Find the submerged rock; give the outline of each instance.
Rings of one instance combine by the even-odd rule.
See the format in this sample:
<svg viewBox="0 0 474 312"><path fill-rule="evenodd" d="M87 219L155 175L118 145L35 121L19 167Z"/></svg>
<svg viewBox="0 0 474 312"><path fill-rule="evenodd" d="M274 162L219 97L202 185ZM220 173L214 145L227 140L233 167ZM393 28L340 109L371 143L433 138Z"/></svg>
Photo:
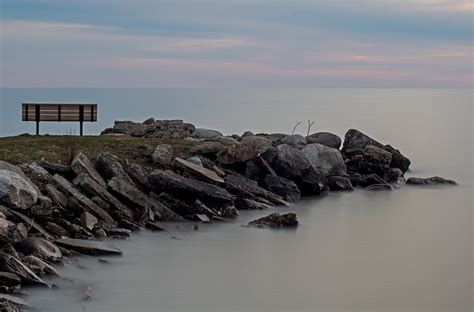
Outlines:
<svg viewBox="0 0 474 312"><path fill-rule="evenodd" d="M55 241L56 244L63 247L76 251L83 254L90 255L122 255L122 252L118 248L107 246L99 242L95 241L67 238L63 238L65 239L60 239Z"/></svg>
<svg viewBox="0 0 474 312"><path fill-rule="evenodd" d="M295 227L299 224L297 217L295 213L287 213L285 214L273 213L269 215L250 222L249 223L250 226L267 227L277 228L284 227Z"/></svg>
<svg viewBox="0 0 474 312"><path fill-rule="evenodd" d="M457 184L454 180L450 180L437 176L433 176L435 177L423 178L411 177L407 179L406 184L417 185L457 185Z"/></svg>

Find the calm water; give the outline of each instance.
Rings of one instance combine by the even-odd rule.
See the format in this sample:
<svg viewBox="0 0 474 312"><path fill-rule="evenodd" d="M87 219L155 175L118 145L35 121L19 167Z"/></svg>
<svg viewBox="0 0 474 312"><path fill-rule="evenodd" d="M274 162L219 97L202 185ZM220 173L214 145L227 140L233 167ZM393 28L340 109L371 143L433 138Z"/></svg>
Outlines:
<svg viewBox="0 0 474 312"><path fill-rule="evenodd" d="M172 228L166 233L144 232L126 241L112 241L126 254L119 258L109 258L110 264L99 263L96 258L81 258L82 269L72 263L63 269L64 275L78 281L74 283L61 282L60 290L31 290L29 300L42 311L154 311L187 312L196 311L235 312L258 311L385 312L458 311L469 312L473 310L473 127L473 95L471 90L360 90L354 89L290 90L88 89L2 89L0 136L34 131L34 124L20 124L19 102L24 101L98 101L100 109L100 123L85 126L88 133L95 134L117 119L141 120L151 116L162 118L181 118L200 126L219 129L226 133L241 133L245 130L273 132L289 132L297 121L316 120L314 131L327 130L343 135L348 128L355 127L401 149L412 161L412 175L421 176L439 175L455 179L461 184L457 187L423 188L404 186L393 192L371 192L359 190L351 193L332 193L320 198L309 198L289 208L271 210L296 211L302 224L296 231L278 231L242 227L247 221L272 211L246 211L234 222L200 227L199 231ZM77 125L45 125L41 131L60 134ZM93 298L86 302L81 301L85 285L91 285Z"/></svg>

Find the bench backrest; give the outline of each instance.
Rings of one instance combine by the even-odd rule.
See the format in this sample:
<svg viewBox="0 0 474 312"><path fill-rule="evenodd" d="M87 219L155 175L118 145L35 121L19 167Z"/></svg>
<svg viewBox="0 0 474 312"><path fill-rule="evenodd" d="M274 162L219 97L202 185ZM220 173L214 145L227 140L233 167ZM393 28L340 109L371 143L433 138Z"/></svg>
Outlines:
<svg viewBox="0 0 474 312"><path fill-rule="evenodd" d="M22 121L53 121L64 122L68 121L81 122L97 122L97 104L70 104L32 103L22 103Z"/></svg>

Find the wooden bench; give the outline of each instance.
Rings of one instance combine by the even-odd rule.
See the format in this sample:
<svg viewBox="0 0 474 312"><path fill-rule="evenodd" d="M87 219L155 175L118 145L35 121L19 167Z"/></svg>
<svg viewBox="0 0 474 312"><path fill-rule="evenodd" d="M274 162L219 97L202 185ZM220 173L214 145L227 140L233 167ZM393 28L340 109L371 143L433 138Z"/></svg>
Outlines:
<svg viewBox="0 0 474 312"><path fill-rule="evenodd" d="M44 121L49 122L53 121L58 122L80 122L80 135L83 136L83 122L97 122L97 104L82 104L60 103L22 103L22 121L36 121L36 135L39 135L39 122Z"/></svg>

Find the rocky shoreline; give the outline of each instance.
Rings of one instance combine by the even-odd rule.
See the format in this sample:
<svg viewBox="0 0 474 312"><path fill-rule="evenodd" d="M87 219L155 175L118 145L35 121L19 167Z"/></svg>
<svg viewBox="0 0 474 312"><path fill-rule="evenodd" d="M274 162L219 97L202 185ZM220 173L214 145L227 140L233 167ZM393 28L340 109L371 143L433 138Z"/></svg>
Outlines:
<svg viewBox="0 0 474 312"><path fill-rule="evenodd" d="M120 255L121 251L102 242L105 238L128 238L135 232L146 228L153 231L161 231L163 222L221 222L237 217L240 210L265 209L275 206L287 206L305 196L318 196L331 191L350 191L356 188L390 191L397 189L400 184L428 185L445 184L452 185L456 182L438 177L405 179L405 173L409 170L410 160L394 147L382 144L354 128L347 131L343 142L337 135L321 131L307 136L278 134L254 134L246 131L243 135L224 136L220 131L199 128L179 120L157 120L150 118L142 123L127 121L116 121L114 126L103 131L101 136L174 139L194 142L189 159L177 157L173 144L159 144L145 161L146 166L131 162L110 153L102 153L95 159L88 159L81 151L75 154L71 163L62 164L39 160L29 162L16 166L0 159L0 311L21 311L29 308L19 297L25 294L22 286L53 287L42 279L47 275L61 275L56 268L68 258L83 255ZM249 226L278 228L297 226L298 221L295 213L273 214L250 222Z"/></svg>

